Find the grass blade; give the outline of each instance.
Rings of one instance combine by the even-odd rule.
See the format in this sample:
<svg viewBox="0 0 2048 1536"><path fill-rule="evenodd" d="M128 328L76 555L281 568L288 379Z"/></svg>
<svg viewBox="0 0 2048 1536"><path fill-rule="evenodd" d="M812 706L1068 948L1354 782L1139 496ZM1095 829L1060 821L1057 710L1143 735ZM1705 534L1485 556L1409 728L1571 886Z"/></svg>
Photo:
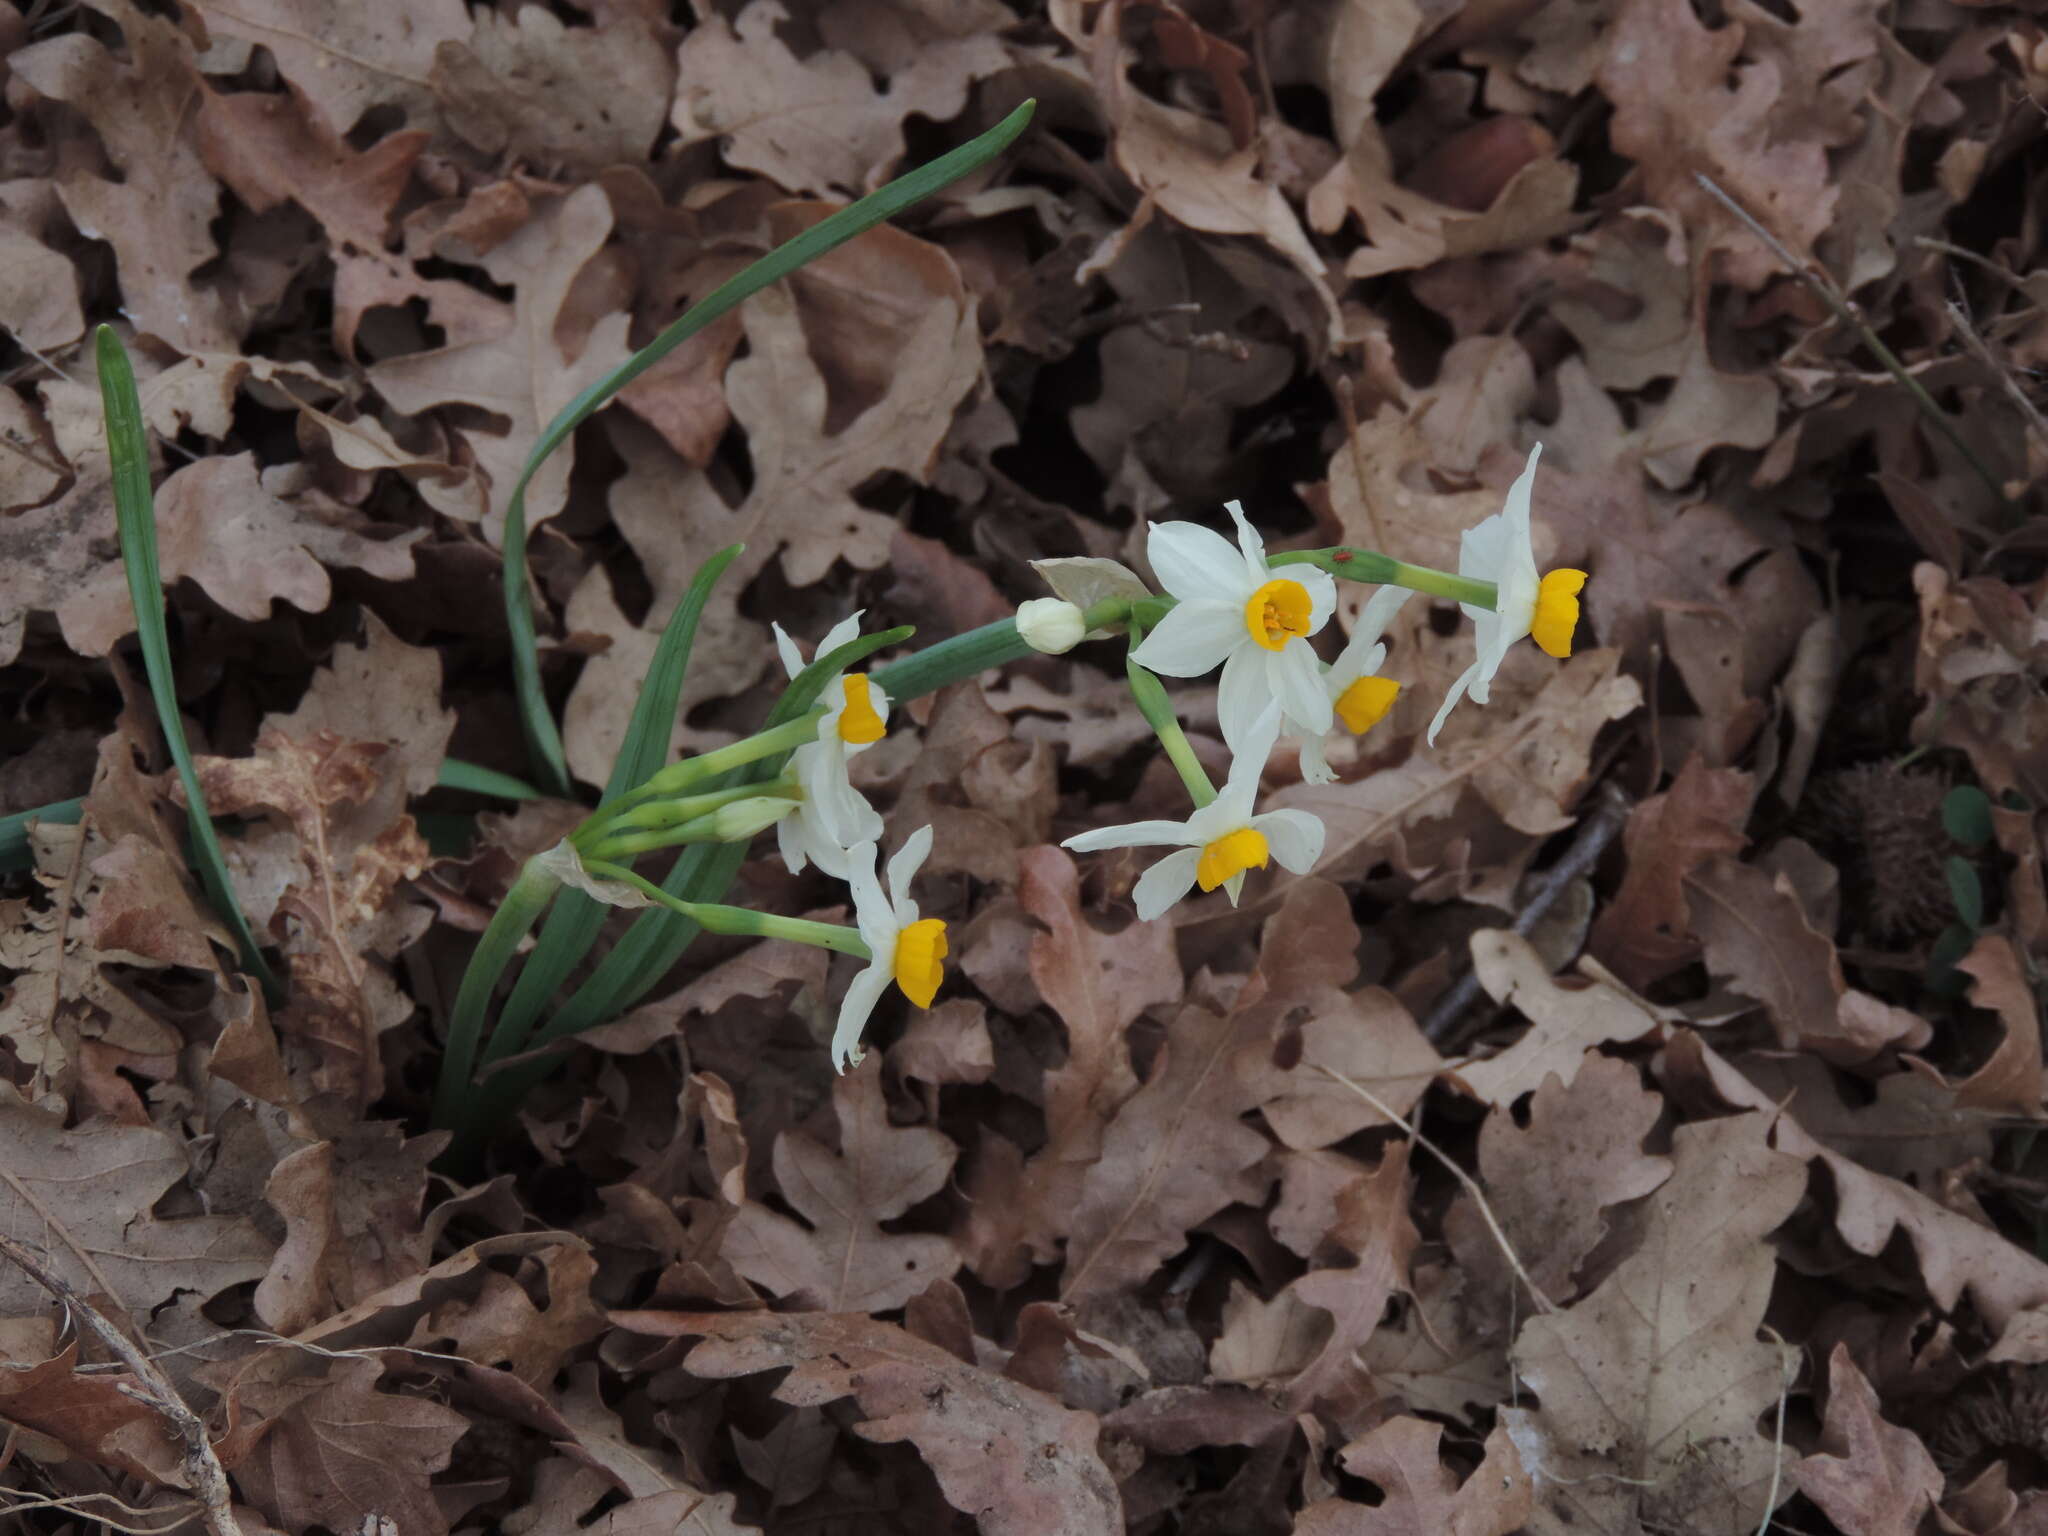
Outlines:
<svg viewBox="0 0 2048 1536"><path fill-rule="evenodd" d="M716 289L608 375L592 384L559 412L535 444L511 493L503 539L503 589L519 710L537 776L548 791L567 798L572 792L562 741L541 686L535 621L526 568L527 531L524 498L529 482L542 463L594 412L678 345L758 291L841 244L896 215L991 160L1024 131L1036 104L1028 100L987 132L842 209L776 249Z"/></svg>
<svg viewBox="0 0 2048 1536"><path fill-rule="evenodd" d="M119 540L147 676L162 730L186 796L194 862L207 898L237 940L244 969L259 978L272 1005L283 1002L283 986L258 949L253 932L232 891L223 856L182 727L174 686L159 566L146 436L132 365L117 333L104 323L95 330L95 347L106 425Z"/></svg>

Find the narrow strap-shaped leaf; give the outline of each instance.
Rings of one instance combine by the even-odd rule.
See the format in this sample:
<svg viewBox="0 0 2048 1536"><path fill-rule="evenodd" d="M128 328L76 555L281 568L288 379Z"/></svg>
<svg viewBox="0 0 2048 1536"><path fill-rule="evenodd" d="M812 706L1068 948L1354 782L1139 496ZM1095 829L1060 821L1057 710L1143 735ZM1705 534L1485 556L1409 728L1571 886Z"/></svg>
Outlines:
<svg viewBox="0 0 2048 1536"><path fill-rule="evenodd" d="M825 219L762 258L706 296L620 366L585 389L552 420L533 448L510 495L503 539L503 591L521 719L538 776L549 791L565 797L572 793L564 748L541 685L535 621L526 570L526 488L542 463L595 411L680 344L753 294L848 240L893 217L994 158L1020 134L1029 121L1036 103L1028 100L997 125L966 144L892 182Z"/></svg>
<svg viewBox="0 0 2048 1536"><path fill-rule="evenodd" d="M75 798L0 817L0 876L32 868L34 860L29 838L29 828L32 823L73 825L82 818L84 802L82 798Z"/></svg>
<svg viewBox="0 0 2048 1536"><path fill-rule="evenodd" d="M744 548L736 544L714 554L701 566L667 622L606 786L607 803L641 783L663 765L698 624L716 582ZM608 908L580 891L564 890L556 899L492 1032L486 1060L498 1060L521 1049L543 1007L586 956L601 930Z"/></svg>
<svg viewBox="0 0 2048 1536"><path fill-rule="evenodd" d="M116 331L102 323L94 337L107 434L118 535L148 681L164 735L186 797L194 861L207 898L235 937L244 969L259 978L272 1004L283 1001L283 986L258 949L255 936L234 895L185 735L176 697L161 584L145 428L131 363Z"/></svg>
<svg viewBox="0 0 2048 1536"><path fill-rule="evenodd" d="M463 760L450 757L444 758L437 772L437 787L518 801L542 798L542 790L511 775Z"/></svg>
<svg viewBox="0 0 2048 1536"><path fill-rule="evenodd" d="M681 956L700 930L694 921L666 908L645 910L561 1010L530 1038L508 1034L503 1018L484 1051L479 1103L467 1122L470 1139L488 1130L517 1106L554 1065L546 1059L522 1062L493 1073L488 1069L519 1051L551 1044L613 1017L655 984ZM810 662L790 683L763 728L784 724L810 711L834 676L876 651L910 638L907 626L859 637ZM699 844L686 849L660 888L688 903L714 900L728 889L748 851L742 844ZM702 786L705 791L774 778L786 764L786 753L734 770Z"/></svg>

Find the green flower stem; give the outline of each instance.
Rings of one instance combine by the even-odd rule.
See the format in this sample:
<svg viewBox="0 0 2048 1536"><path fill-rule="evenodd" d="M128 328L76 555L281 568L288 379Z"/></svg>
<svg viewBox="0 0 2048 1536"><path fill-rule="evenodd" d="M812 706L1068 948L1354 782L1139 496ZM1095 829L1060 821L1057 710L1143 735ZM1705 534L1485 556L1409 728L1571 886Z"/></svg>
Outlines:
<svg viewBox="0 0 2048 1536"><path fill-rule="evenodd" d="M607 821L629 808L655 800L669 800L722 773L789 751L817 739L818 725L826 712L822 707L779 726L775 726L711 752L687 758L660 770L637 788L621 796L609 810Z"/></svg>
<svg viewBox="0 0 2048 1536"><path fill-rule="evenodd" d="M1126 656L1127 678L1135 701L1142 715L1152 727L1168 757L1185 784L1197 808L1205 807L1216 799L1216 791L1183 732L1164 686L1157 677ZM1133 650L1143 637L1143 627L1134 620L1131 625L1130 639Z"/></svg>
<svg viewBox="0 0 2048 1536"><path fill-rule="evenodd" d="M1341 546L1322 549L1287 552L1269 557L1270 567L1309 563L1337 578L1400 586L1492 611L1498 598L1496 584L1395 560L1376 551Z"/></svg>
<svg viewBox="0 0 2048 1536"><path fill-rule="evenodd" d="M559 880L529 860L494 914L467 967L452 1010L433 1114L436 1127L452 1128L462 1124L471 1077L491 998L519 947L559 887Z"/></svg>
<svg viewBox="0 0 2048 1536"><path fill-rule="evenodd" d="M706 931L735 936L791 940L832 950L870 961L873 955L856 928L792 918L723 904L686 901L672 895L624 866L591 859L584 865L592 876L630 885L654 901L687 918Z"/></svg>

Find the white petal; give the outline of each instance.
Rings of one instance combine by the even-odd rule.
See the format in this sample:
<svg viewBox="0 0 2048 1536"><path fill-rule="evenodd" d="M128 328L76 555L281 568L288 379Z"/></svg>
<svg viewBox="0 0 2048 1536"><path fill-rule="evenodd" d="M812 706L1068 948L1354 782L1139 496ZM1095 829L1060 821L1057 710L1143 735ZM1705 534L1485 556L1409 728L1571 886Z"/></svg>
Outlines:
<svg viewBox="0 0 2048 1536"><path fill-rule="evenodd" d="M888 889L900 907L910 890L913 879L928 857L933 843L933 831L928 823L911 834L902 847L890 860L887 869Z"/></svg>
<svg viewBox="0 0 2048 1536"><path fill-rule="evenodd" d="M1309 812L1290 808L1267 812L1252 818L1249 825L1266 838L1273 857L1285 868L1296 874L1307 874L1321 856L1326 841L1326 829L1321 820Z"/></svg>
<svg viewBox="0 0 2048 1536"><path fill-rule="evenodd" d="M1184 846L1190 843L1189 823L1166 820L1145 820L1133 823L1096 829L1065 839L1061 846L1075 851L1086 852L1125 847L1148 846Z"/></svg>
<svg viewBox="0 0 2048 1536"><path fill-rule="evenodd" d="M1255 645L1249 645L1232 653L1225 662L1219 680L1217 699L1218 720L1225 741L1234 753L1240 752L1263 715L1273 705L1273 696L1267 681L1265 659L1267 653Z"/></svg>
<svg viewBox="0 0 2048 1536"><path fill-rule="evenodd" d="M1379 588L1363 607L1350 637L1332 670L1332 676L1343 674L1343 687L1363 676L1375 675L1384 658L1384 649L1380 650L1379 659L1368 659L1380 643L1387 627L1409 599L1415 595L1412 589L1386 585Z"/></svg>
<svg viewBox="0 0 2048 1536"><path fill-rule="evenodd" d="M1307 640L1293 638L1278 652L1265 654L1267 685L1290 721L1305 731L1321 734L1331 729L1333 717L1331 700L1324 686L1321 665Z"/></svg>
<svg viewBox="0 0 2048 1536"><path fill-rule="evenodd" d="M1528 634L1528 625L1510 622L1504 615L1492 615L1492 622L1475 624L1475 647L1477 674L1471 686L1472 697L1482 704L1487 702L1489 686L1515 642Z"/></svg>
<svg viewBox="0 0 2048 1536"><path fill-rule="evenodd" d="M803 834L804 819L801 809L798 815L786 817L776 825L778 850L790 875L800 874L806 866L808 857L805 838Z"/></svg>
<svg viewBox="0 0 2048 1536"><path fill-rule="evenodd" d="M1533 563L1531 519L1533 503L1533 487L1542 446L1539 442L1532 449L1522 473L1511 486L1503 506L1502 515L1511 540L1510 553Z"/></svg>
<svg viewBox="0 0 2048 1536"><path fill-rule="evenodd" d="M1201 856L1198 850L1189 847L1168 855L1152 865L1138 881L1133 890L1133 901L1139 917L1148 921L1156 919L1187 894L1195 883Z"/></svg>
<svg viewBox="0 0 2048 1536"><path fill-rule="evenodd" d="M1439 733L1453 706L1462 698L1478 677L1479 667L1475 661L1450 687L1427 732L1427 743L1433 746Z"/></svg>
<svg viewBox="0 0 2048 1536"><path fill-rule="evenodd" d="M859 634L859 624L865 610L856 610L849 616L830 628L819 642L813 655L823 656L856 639Z"/></svg>
<svg viewBox="0 0 2048 1536"><path fill-rule="evenodd" d="M1234 752L1227 781L1211 806L1197 813L1203 825L1196 827L1196 818L1190 818L1190 831L1201 831L1203 842L1246 824L1255 806L1260 777L1279 735L1280 711L1277 701L1269 701Z"/></svg>
<svg viewBox="0 0 2048 1536"><path fill-rule="evenodd" d="M773 623L772 627L778 654L788 676L793 679L801 671L804 664L801 654L795 644L778 623Z"/></svg>
<svg viewBox="0 0 2048 1536"><path fill-rule="evenodd" d="M1503 515L1495 513L1461 534L1458 573L1476 580L1496 581L1506 562L1509 534Z"/></svg>
<svg viewBox="0 0 2048 1536"><path fill-rule="evenodd" d="M1270 576L1263 540L1244 515L1241 504L1234 500L1226 503L1226 509L1236 524L1239 546L1244 559L1244 567L1253 586L1263 584Z"/></svg>
<svg viewBox="0 0 2048 1536"><path fill-rule="evenodd" d="M1222 663L1236 648L1253 644L1244 619L1242 601L1234 604L1204 598L1184 600L1167 613L1131 654L1138 664L1160 674L1178 677L1199 677Z"/></svg>
<svg viewBox="0 0 2048 1536"><path fill-rule="evenodd" d="M1304 782L1313 785L1325 785L1335 781L1336 775L1328 763L1324 748L1324 738L1320 735L1308 735L1300 738L1299 765Z"/></svg>
<svg viewBox="0 0 2048 1536"><path fill-rule="evenodd" d="M850 1067L858 1065L865 1054L860 1044L861 1036L876 1005L886 991L893 975L893 955L885 957L879 955L874 963L859 973L849 985L841 1003L831 1045L831 1051L835 1069L842 1074Z"/></svg>
<svg viewBox="0 0 2048 1536"><path fill-rule="evenodd" d="M1164 589L1179 600L1212 600L1233 604L1241 609L1255 584L1247 583L1243 561L1227 540L1217 533L1192 522L1178 521L1151 525L1147 545L1147 556Z"/></svg>
<svg viewBox="0 0 2048 1536"><path fill-rule="evenodd" d="M844 882L849 879L850 866L848 853L845 848L832 839L817 837L810 840L806 851L812 863L827 876ZM786 817L777 827L785 826L800 820L796 817Z"/></svg>
<svg viewBox="0 0 2048 1536"><path fill-rule="evenodd" d="M1315 566L1298 564L1280 567L1279 575L1283 578L1295 581L1304 588L1310 598L1311 606L1307 634L1317 634L1334 614L1336 599L1336 581L1326 572Z"/></svg>
<svg viewBox="0 0 2048 1536"><path fill-rule="evenodd" d="M863 840L847 850L847 882L854 900L856 923L864 940L875 955L892 954L897 934L892 905L886 897L876 873L877 849L873 842Z"/></svg>

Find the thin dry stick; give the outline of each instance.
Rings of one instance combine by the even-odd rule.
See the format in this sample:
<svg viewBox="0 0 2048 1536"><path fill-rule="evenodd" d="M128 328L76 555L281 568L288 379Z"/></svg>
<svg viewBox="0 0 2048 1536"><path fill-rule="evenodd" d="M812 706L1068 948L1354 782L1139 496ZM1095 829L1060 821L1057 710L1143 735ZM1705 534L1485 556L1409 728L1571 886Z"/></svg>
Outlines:
<svg viewBox="0 0 2048 1536"><path fill-rule="evenodd" d="M1744 225L1828 306L1839 322L1853 329L1885 370L1905 389L1933 425L1951 444L1983 482L2001 506L2009 500L2002 486L1959 434L1951 420L1922 385L1839 292L1833 282L1797 256L1705 173L1695 173L1696 182Z"/></svg>
<svg viewBox="0 0 2048 1536"><path fill-rule="evenodd" d="M1603 781L1591 812L1581 824L1571 845L1555 864L1543 872L1514 923L1513 931L1526 938L1573 882L1591 870L1625 822L1630 806L1624 794L1609 781ZM1454 1036L1456 1025L1481 992L1476 972L1468 969L1432 1009L1420 1028L1431 1044L1441 1046Z"/></svg>
<svg viewBox="0 0 2048 1536"><path fill-rule="evenodd" d="M0 1257L12 1263L63 1304L75 1320L129 1367L141 1386L119 1389L153 1409L169 1422L185 1445L185 1468L212 1536L239 1536L239 1528L233 1516L230 1485L202 1420L187 1406L163 1372L111 1322L45 1266L36 1253L0 1233Z"/></svg>
<svg viewBox="0 0 2048 1536"><path fill-rule="evenodd" d="M1944 307L1967 351L1991 372L2020 413L2038 442L2048 449L2048 421L2020 387L2011 370L1997 359L1984 339L1974 328L1960 305L1951 300Z"/></svg>
<svg viewBox="0 0 2048 1536"><path fill-rule="evenodd" d="M1475 1180L1433 1142L1402 1116L1360 1083L1328 1066L1318 1065L1318 1071L1358 1095L1394 1124L1400 1126L1412 1140L1429 1152L1453 1175L1473 1198L1485 1222L1515 1274L1527 1288L1540 1310L1546 1313L1554 1313L1560 1310L1528 1273L1498 1222L1484 1193Z"/></svg>

